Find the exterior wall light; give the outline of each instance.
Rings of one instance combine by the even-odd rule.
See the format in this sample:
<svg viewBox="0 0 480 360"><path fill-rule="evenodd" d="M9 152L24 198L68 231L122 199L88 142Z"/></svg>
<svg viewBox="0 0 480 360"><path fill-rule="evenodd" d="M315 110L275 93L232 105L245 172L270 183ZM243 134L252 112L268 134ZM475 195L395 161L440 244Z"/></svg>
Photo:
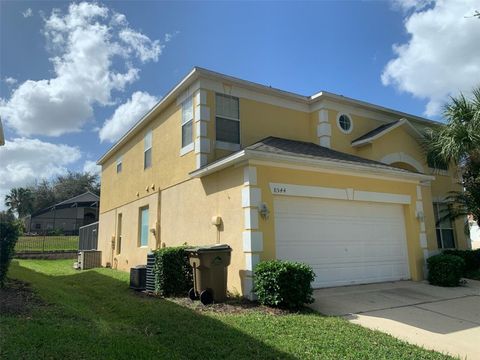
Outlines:
<svg viewBox="0 0 480 360"><path fill-rule="evenodd" d="M270 211L266 203L261 203L258 210L260 215L263 218L261 219L267 220L269 217Z"/></svg>

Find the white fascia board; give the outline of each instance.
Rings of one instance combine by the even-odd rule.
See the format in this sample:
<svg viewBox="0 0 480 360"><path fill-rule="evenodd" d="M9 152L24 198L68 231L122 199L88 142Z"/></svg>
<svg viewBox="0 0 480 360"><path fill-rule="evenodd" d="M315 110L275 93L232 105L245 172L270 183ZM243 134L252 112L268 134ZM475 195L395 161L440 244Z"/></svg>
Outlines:
<svg viewBox="0 0 480 360"><path fill-rule="evenodd" d="M217 161L212 163L200 169L194 171L188 174L193 178L200 178L218 171L237 163L246 159L246 155L245 150L243 150Z"/></svg>
<svg viewBox="0 0 480 360"><path fill-rule="evenodd" d="M314 167L319 167L323 169L342 170L350 172L355 172L355 176L363 176L360 174L367 173L371 174L388 175L393 176L396 180L401 179L413 179L417 181L424 180L434 180L434 177L427 175L408 172L392 169L376 168L359 164L348 163L318 159L311 159L295 157L295 156L266 153L253 150L248 150L249 159L263 159L273 161L279 161L292 163L296 163L300 165L308 165Z"/></svg>
<svg viewBox="0 0 480 360"><path fill-rule="evenodd" d="M406 125L408 130L410 134L418 140L420 140L424 138L423 134L421 134L407 119L403 118L398 121L398 123L390 127L371 137L358 141L352 142L352 147L358 147L367 144L371 143L375 140L385 135L401 126Z"/></svg>
<svg viewBox="0 0 480 360"><path fill-rule="evenodd" d="M293 156L267 153L253 150L243 150L196 171L189 173L192 178L200 178L245 160L264 160L273 162L290 163L304 166L329 170L338 170L347 172L353 176L361 176L364 174L374 174L383 176L392 180L397 180L408 179L416 181L434 180L435 178L428 175L406 172L399 170L390 169L374 168L360 164L344 163L332 161L316 159L306 159Z"/></svg>

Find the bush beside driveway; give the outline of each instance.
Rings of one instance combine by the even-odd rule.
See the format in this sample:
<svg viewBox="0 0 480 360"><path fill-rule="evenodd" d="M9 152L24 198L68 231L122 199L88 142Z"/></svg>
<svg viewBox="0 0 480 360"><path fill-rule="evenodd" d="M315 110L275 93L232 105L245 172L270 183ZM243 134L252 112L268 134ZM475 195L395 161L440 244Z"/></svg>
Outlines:
<svg viewBox="0 0 480 360"><path fill-rule="evenodd" d="M128 289L128 274L108 269L97 269L80 272L73 270L69 260L46 261L36 260L21 260L12 265L10 277L29 283L44 305L33 305L29 314L0 314L0 357L5 359L70 358L146 359L151 358L176 359L390 359L446 359L446 356L405 343L385 334L363 328L336 317L327 317L308 311L283 315L273 315L254 310L239 314L225 314L205 311L199 312L166 300L138 295Z"/></svg>

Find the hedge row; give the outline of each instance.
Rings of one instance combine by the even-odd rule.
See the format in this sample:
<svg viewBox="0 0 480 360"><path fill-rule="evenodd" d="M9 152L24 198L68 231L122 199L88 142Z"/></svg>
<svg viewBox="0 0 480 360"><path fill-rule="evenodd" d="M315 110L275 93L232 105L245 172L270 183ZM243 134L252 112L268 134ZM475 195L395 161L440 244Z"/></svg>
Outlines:
<svg viewBox="0 0 480 360"><path fill-rule="evenodd" d="M165 297L172 296L184 296L188 293L189 289L193 287L193 280L192 269L189 263L188 256L184 249L187 248L183 246L181 247L170 247L164 248L154 251L155 258L155 262L153 267L153 271L155 275L155 292L160 295Z"/></svg>
<svg viewBox="0 0 480 360"><path fill-rule="evenodd" d="M480 249L475 249L477 250L447 250L443 251L443 254L457 256L463 259L465 263L465 273L466 273L480 269Z"/></svg>

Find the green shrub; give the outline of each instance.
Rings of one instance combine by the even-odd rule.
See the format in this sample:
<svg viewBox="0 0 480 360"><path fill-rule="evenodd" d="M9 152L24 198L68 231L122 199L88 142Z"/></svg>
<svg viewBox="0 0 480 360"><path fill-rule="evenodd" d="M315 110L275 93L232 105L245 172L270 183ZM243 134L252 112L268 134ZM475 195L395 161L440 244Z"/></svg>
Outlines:
<svg viewBox="0 0 480 360"><path fill-rule="evenodd" d="M480 249L476 249L478 250L447 250L443 251L443 254L452 255L460 257L465 261L465 273L467 273L478 270L480 269Z"/></svg>
<svg viewBox="0 0 480 360"><path fill-rule="evenodd" d="M0 287L4 288L6 277L10 263L14 253L14 249L19 235L19 229L15 222L10 221L1 216L0 219Z"/></svg>
<svg viewBox="0 0 480 360"><path fill-rule="evenodd" d="M311 267L305 264L301 263L277 260L260 262L254 269L254 291L258 298L258 300L261 304L274 307L279 307L291 309L300 309L304 304L313 302L311 282L315 279L315 275Z"/></svg>
<svg viewBox="0 0 480 360"><path fill-rule="evenodd" d="M153 269L155 276L155 292L162 296L182 296L187 294L189 289L193 287L193 280L192 269L189 263L188 256L184 249L186 247L167 247L155 251L155 263Z"/></svg>
<svg viewBox="0 0 480 360"><path fill-rule="evenodd" d="M450 287L459 285L460 280L464 273L465 265L465 261L460 257L454 255L444 254L441 254L432 256L427 259L428 273L428 280L430 284L434 285Z"/></svg>

